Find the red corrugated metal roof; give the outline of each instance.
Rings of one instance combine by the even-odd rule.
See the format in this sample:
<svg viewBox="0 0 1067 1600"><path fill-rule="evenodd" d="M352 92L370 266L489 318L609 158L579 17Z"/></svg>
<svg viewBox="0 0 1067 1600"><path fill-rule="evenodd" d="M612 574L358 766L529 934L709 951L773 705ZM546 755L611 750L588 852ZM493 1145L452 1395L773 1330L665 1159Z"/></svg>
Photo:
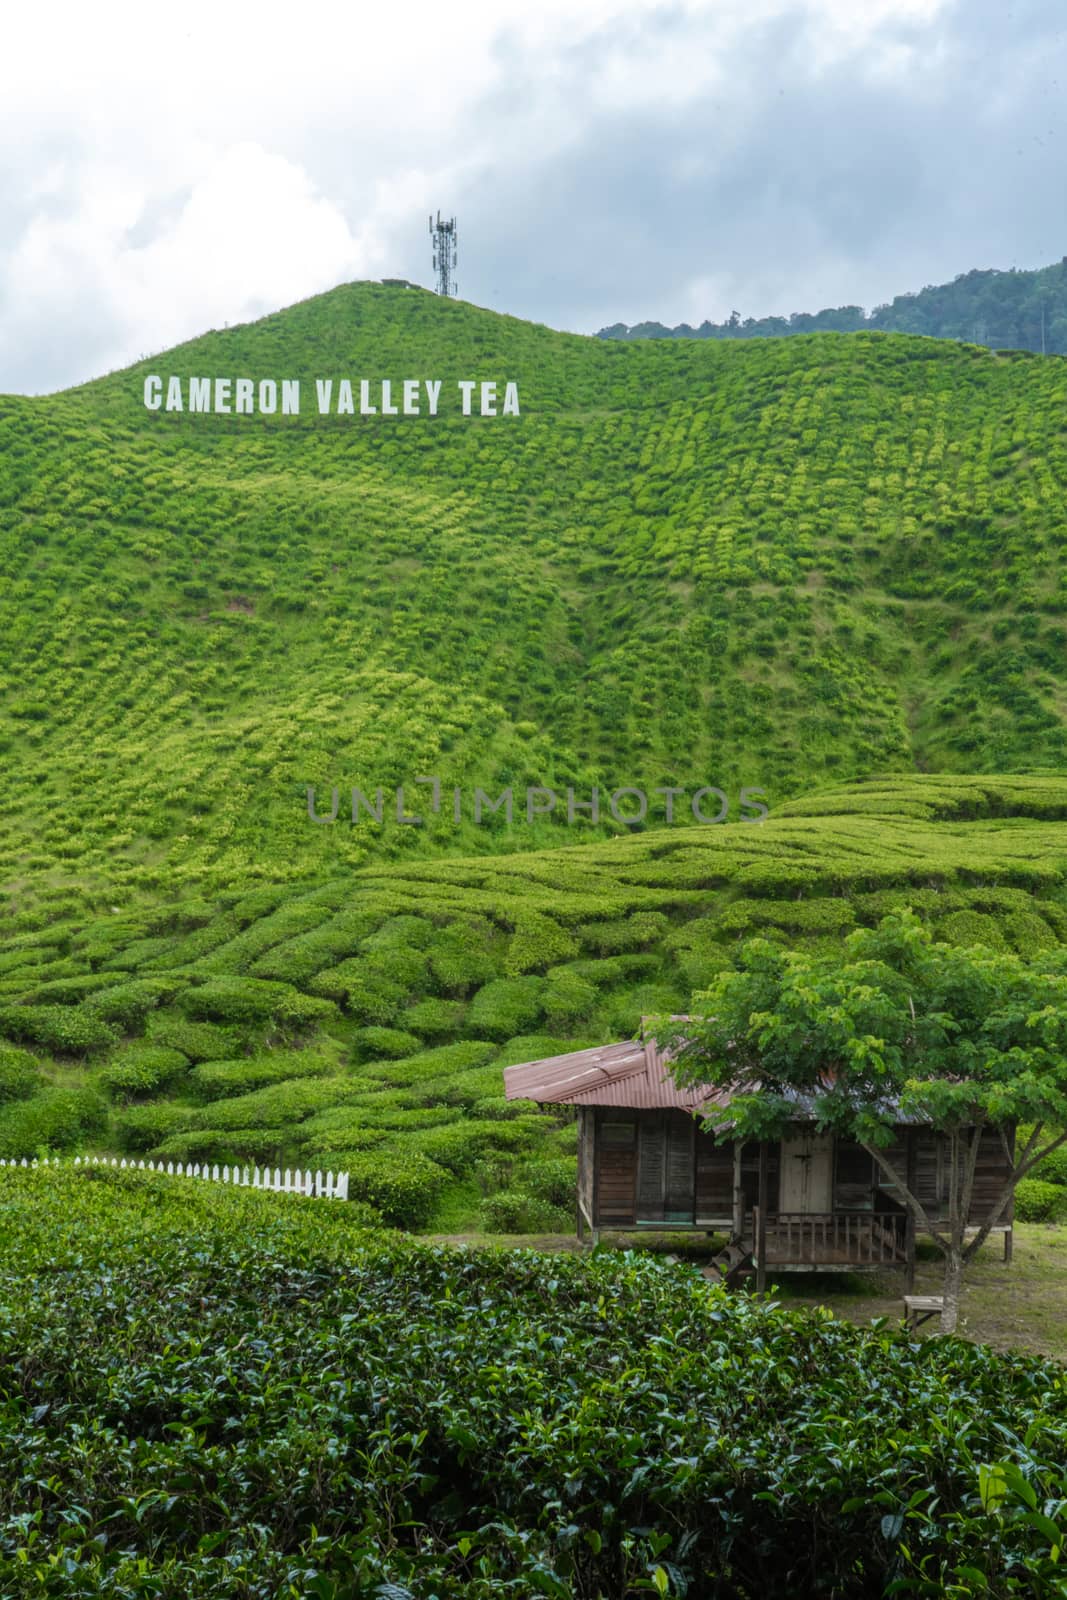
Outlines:
<svg viewBox="0 0 1067 1600"><path fill-rule="evenodd" d="M506 1099L529 1099L537 1102L645 1108L677 1108L689 1111L711 1104L726 1104L730 1096L704 1087L680 1089L665 1072L666 1058L652 1039L645 1041L631 1040L510 1066L504 1070Z"/></svg>

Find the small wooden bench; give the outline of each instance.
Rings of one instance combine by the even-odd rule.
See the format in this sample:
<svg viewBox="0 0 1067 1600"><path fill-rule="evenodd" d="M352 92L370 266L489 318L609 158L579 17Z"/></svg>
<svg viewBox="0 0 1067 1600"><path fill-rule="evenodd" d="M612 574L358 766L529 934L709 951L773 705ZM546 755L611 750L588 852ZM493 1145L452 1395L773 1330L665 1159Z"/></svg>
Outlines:
<svg viewBox="0 0 1067 1600"><path fill-rule="evenodd" d="M906 1328L916 1329L922 1324L941 1313L943 1308L943 1295L904 1295L905 1312L904 1321Z"/></svg>

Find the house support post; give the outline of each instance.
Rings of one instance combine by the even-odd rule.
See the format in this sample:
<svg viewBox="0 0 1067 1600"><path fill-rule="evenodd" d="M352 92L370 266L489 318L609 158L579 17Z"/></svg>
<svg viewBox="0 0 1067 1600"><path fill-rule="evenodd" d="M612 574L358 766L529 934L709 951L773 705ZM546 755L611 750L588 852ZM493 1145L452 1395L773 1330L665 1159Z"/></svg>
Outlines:
<svg viewBox="0 0 1067 1600"><path fill-rule="evenodd" d="M761 1140L759 1147L758 1188L758 1220L754 1244L756 1257L756 1290L761 1293L766 1287L766 1222L768 1199L768 1149L766 1140Z"/></svg>
<svg viewBox="0 0 1067 1600"><path fill-rule="evenodd" d="M744 1209L742 1183L742 1142L736 1139L733 1143L733 1237L736 1242L743 1243L744 1237Z"/></svg>
<svg viewBox="0 0 1067 1600"><path fill-rule="evenodd" d="M1009 1224L1004 1234L1003 1259L1005 1263L1011 1263L1013 1252L1013 1224Z"/></svg>
<svg viewBox="0 0 1067 1600"><path fill-rule="evenodd" d="M908 1204L906 1220L906 1266L905 1271L906 1293L911 1294L914 1288L916 1265L916 1221L912 1208ZM917 1160L916 1143L916 1129L909 1126L906 1137L907 1144L906 1157L906 1182L909 1192L914 1193Z"/></svg>

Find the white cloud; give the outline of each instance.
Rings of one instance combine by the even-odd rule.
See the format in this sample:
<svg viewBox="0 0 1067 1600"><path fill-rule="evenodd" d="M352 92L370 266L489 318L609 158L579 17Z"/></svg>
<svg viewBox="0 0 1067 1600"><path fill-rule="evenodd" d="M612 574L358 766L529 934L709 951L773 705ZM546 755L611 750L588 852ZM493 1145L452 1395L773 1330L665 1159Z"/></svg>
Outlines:
<svg viewBox="0 0 1067 1600"><path fill-rule="evenodd" d="M484 303L566 327L651 316L696 320L728 311L714 296L740 300L743 312L802 307L820 284L851 301L916 285L902 275L946 254L939 231L966 216L966 252L982 218L985 259L1000 253L1002 217L1017 214L1023 170L977 154L960 128L992 117L1000 145L1031 112L1054 127L1056 99L1034 92L1035 79L1055 77L1048 44L1055 0L1018 0L1010 19L995 0L546 0L464 0L458 9L423 0L382 7L321 0L297 12L289 0L186 0L180 8L147 7L142 0L58 0L50 6L8 8L0 67L0 389L38 390L73 382L224 321L234 322L357 276L431 277L425 214L439 207L460 217L460 292ZM879 186L890 180L895 246L872 278L870 236L857 246L851 216L872 236L875 195L864 191L865 160ZM775 238L776 187L793 189L790 239ZM900 157L923 117L922 174ZM1017 228L1012 250L1043 259ZM828 185L797 181L825 167ZM953 254L944 275L973 263ZM763 130L774 127L784 144L775 151ZM933 208L941 187L956 207Z"/></svg>
<svg viewBox="0 0 1067 1600"><path fill-rule="evenodd" d="M201 173L171 217L144 243L133 242L150 194L123 170L94 168L85 176L73 215L34 217L9 257L3 277L3 303L20 307L20 327L44 327L56 319L70 327L81 307L90 308L99 325L114 332L99 356L108 369L227 321L241 321L354 277L379 275L385 260L384 245L371 226L353 232L337 205L317 193L307 174L293 162L250 141L229 147Z"/></svg>

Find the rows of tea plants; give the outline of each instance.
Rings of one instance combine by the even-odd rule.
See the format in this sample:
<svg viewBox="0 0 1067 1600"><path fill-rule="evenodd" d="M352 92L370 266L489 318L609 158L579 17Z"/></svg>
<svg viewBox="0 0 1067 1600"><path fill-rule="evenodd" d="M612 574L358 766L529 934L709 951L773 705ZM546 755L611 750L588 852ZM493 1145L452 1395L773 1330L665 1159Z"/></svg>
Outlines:
<svg viewBox="0 0 1067 1600"><path fill-rule="evenodd" d="M320 883L282 883L15 934L0 942L0 1159L83 1150L187 1161L287 1163L349 1170L352 1190L390 1224L411 1228L559 1231L573 1225L575 1123L502 1098L505 1066L636 1034L645 1015L680 1012L754 934L823 950L907 903L946 941L1029 953L1067 941L1067 781L916 777L831 789L762 824L675 830L563 850L375 865Z"/></svg>
<svg viewBox="0 0 1067 1600"><path fill-rule="evenodd" d="M779 1597L978 1596L1049 1600L1064 1593L1061 1553L1067 1526L1067 1381L1061 1366L948 1339L922 1341L878 1324L868 1330L712 1286L689 1268L641 1254L600 1252L580 1258L378 1242L349 1207L215 1190L110 1170L64 1173L0 1171L0 1591L14 1600L149 1596L239 1600L491 1600L635 1600L643 1594L706 1600L775 1600Z"/></svg>
<svg viewBox="0 0 1067 1600"><path fill-rule="evenodd" d="M414 856L496 852L622 832L609 813L568 826L564 810L530 824L455 822L447 804L417 829L390 821L320 827L307 818L306 791L393 790L427 772L467 793L548 785L560 793L718 785L735 807L741 786L763 786L772 806L821 782L889 770L995 771L1067 765L1062 699L1065 643L1063 382L1059 365L908 337L866 334L738 342L614 344L557 333L417 291L356 283L246 327L213 333L128 371L57 397L0 399L0 755L0 903L25 926L80 913ZM520 383L520 417L326 418L314 413L313 378L362 371L370 360L382 372L484 373ZM307 404L301 417L221 417L147 412L140 401L145 371L300 376Z"/></svg>

